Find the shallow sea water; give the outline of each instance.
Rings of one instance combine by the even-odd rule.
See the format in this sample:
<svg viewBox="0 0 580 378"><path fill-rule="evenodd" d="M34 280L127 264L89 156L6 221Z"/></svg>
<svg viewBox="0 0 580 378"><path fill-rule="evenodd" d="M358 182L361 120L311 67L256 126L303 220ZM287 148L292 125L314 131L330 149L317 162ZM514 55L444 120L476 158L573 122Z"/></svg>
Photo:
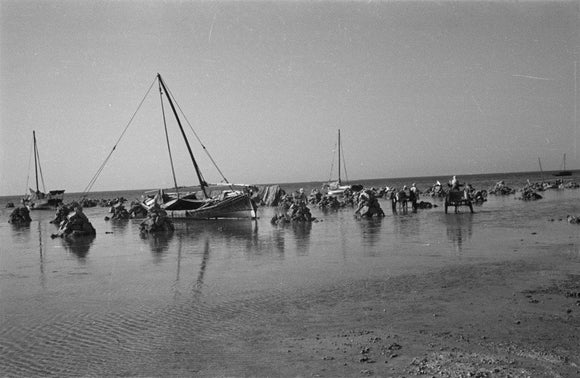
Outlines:
<svg viewBox="0 0 580 378"><path fill-rule="evenodd" d="M358 280L413 274L449 265L493 262L530 257L558 251L576 262L580 260L580 226L566 223L566 214L580 215L580 189L542 191L543 200L528 202L517 200L513 196L491 197L472 214L463 206L458 214L445 214L441 200L422 198L439 206L433 209L393 214L386 199L379 201L387 216L381 219L360 220L354 217L352 208L324 212L311 206L316 223L279 226L270 223L274 208L260 208L260 220L244 220L176 222L176 230L172 235L140 237L139 220L104 221L108 208L86 208L85 212L97 230L96 237L72 242L50 237L58 228L49 221L54 217L53 211L33 211L31 224L22 228L6 222L11 209L0 209L0 370L3 376L149 375L151 366L164 363L155 359L155 353L173 348L184 338L199 340L199 369L211 363L205 360L210 353L219 354L219 346L211 341L221 337L236 337L244 327L259 319L261 306L275 307L288 298L300 299L302 291L339 290Z"/></svg>

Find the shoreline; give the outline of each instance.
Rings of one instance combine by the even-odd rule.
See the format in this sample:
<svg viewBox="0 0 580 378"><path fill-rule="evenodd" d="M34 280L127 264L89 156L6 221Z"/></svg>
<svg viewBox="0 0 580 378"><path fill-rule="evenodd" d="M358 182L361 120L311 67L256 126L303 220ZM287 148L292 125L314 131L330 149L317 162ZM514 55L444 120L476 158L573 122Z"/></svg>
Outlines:
<svg viewBox="0 0 580 378"><path fill-rule="evenodd" d="M423 182L431 184L437 180L444 180L440 182L445 182L455 174L462 179L474 179L477 181L486 181L491 186L499 180L505 180L507 185L518 189L526 184L526 179L531 180L539 180L548 182L559 180L575 182L580 176L580 170L571 170L572 174L571 176L558 177L553 175L557 170L543 172L535 171L501 172L491 173L452 173L423 176L393 177L363 178L349 180L349 184L361 184L371 186L375 186L381 183L400 183ZM65 191L65 198L68 197L78 198L86 194L88 198L105 198L101 195L107 195L111 193L124 193L126 194L137 193L141 194L148 191L155 191L162 188L151 188L147 189L104 189L92 191L87 193L80 191ZM279 185L284 189L289 188L292 190L303 186L311 188L317 187L329 181L327 180L304 181L273 183L258 183L248 184L259 187ZM27 191L25 193L7 194L0 195L0 204L7 201L19 200ZM188 188L197 187L197 185L186 185L179 188ZM488 187L481 187L480 189L488 189Z"/></svg>

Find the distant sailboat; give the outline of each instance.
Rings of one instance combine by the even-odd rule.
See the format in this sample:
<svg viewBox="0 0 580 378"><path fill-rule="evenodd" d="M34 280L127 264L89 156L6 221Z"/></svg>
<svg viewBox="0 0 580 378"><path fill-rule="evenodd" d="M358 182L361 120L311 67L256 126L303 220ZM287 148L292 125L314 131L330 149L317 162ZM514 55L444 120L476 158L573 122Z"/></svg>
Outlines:
<svg viewBox="0 0 580 378"><path fill-rule="evenodd" d="M53 190L46 193L46 189L44 187L44 180L42 172L35 133L33 130L33 150L35 166L35 175L36 189L29 188L29 193L22 198L22 203L31 210L42 210L53 209L62 203L65 190ZM43 191L40 191L39 184L39 172L43 187Z"/></svg>
<svg viewBox="0 0 580 378"><path fill-rule="evenodd" d="M563 160L561 168L561 170L556 173L554 173L554 176L560 176L558 177L565 176L571 176L572 174L572 172L568 170L566 170L566 154L563 155Z"/></svg>
<svg viewBox="0 0 580 378"><path fill-rule="evenodd" d="M337 147L338 151L338 179L334 180L330 179L328 183L325 184L325 187L327 187L327 194L331 196L339 196L343 194L345 190L352 188L350 185L343 185L341 174L341 152L342 148L341 141L340 128L338 131L338 143ZM332 172L331 173L332 178Z"/></svg>

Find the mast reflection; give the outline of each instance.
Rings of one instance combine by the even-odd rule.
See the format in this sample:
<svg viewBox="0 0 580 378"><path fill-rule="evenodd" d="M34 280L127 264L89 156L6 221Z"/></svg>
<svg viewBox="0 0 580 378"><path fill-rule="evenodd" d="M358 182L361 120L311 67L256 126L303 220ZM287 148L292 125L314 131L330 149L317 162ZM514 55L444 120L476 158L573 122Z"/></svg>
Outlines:
<svg viewBox="0 0 580 378"><path fill-rule="evenodd" d="M195 295L200 295L204 284L204 278L209 260L210 252L209 242L209 238L206 237L205 241L204 250L203 254L200 268L196 282L194 286L193 291Z"/></svg>

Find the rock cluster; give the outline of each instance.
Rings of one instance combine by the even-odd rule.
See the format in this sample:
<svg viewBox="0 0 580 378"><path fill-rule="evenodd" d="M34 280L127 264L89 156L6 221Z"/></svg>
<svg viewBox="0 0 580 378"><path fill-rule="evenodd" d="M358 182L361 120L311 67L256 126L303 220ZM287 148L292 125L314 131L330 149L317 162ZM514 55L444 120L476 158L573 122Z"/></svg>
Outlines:
<svg viewBox="0 0 580 378"><path fill-rule="evenodd" d="M172 222L167 216L166 211L160 208L156 203L148 212L147 218L140 225L140 232L143 234L155 233L164 232L173 232L175 228Z"/></svg>
<svg viewBox="0 0 580 378"><path fill-rule="evenodd" d="M90 235L95 235L96 231L85 214L83 212L82 207L78 204L73 205L74 212L68 216L65 220L61 222L60 228L56 234L51 235L52 238L59 237L79 236Z"/></svg>
<svg viewBox="0 0 580 378"><path fill-rule="evenodd" d="M528 185L520 189L520 195L516 198L527 201L534 200L538 200L543 198L541 195L536 192L536 189L532 186Z"/></svg>
<svg viewBox="0 0 580 378"><path fill-rule="evenodd" d="M316 220L316 218L312 216L310 210L304 201L296 201L291 204L288 209L281 207L279 213L272 217L271 222L273 224L281 224L293 222L312 222Z"/></svg>
<svg viewBox="0 0 580 378"><path fill-rule="evenodd" d="M142 206L140 202L135 202L134 200L131 205L129 212L129 213L132 218L143 218L147 217L148 213L148 211Z"/></svg>
<svg viewBox="0 0 580 378"><path fill-rule="evenodd" d="M55 218L49 222L51 223L60 225L62 222L66 220L68 216L74 209L75 203L70 203L72 204L62 204L58 207L56 211Z"/></svg>
<svg viewBox="0 0 580 378"><path fill-rule="evenodd" d="M131 218L131 215L129 211L127 211L123 204L120 202L111 207L109 212L113 214L110 218L105 216L105 220L113 219L114 220L126 220Z"/></svg>
<svg viewBox="0 0 580 378"><path fill-rule="evenodd" d="M22 207L18 207L13 210L9 217L9 218L8 222L12 224L22 225L23 224L29 224L31 221L31 219L28 208L27 208L23 206Z"/></svg>
<svg viewBox="0 0 580 378"><path fill-rule="evenodd" d="M496 183L493 188L490 188L488 192L489 194L498 195L508 195L515 194L516 190L509 187L505 185L505 183L503 180Z"/></svg>
<svg viewBox="0 0 580 378"><path fill-rule="evenodd" d="M447 193L447 192L438 180L434 185L426 190L422 193L424 195L433 197L438 198L442 198L446 197Z"/></svg>
<svg viewBox="0 0 580 378"><path fill-rule="evenodd" d="M375 216L380 217L384 217L385 215L379 203L372 190L363 190L359 196L358 201L357 209L355 211L355 215L369 218Z"/></svg>

